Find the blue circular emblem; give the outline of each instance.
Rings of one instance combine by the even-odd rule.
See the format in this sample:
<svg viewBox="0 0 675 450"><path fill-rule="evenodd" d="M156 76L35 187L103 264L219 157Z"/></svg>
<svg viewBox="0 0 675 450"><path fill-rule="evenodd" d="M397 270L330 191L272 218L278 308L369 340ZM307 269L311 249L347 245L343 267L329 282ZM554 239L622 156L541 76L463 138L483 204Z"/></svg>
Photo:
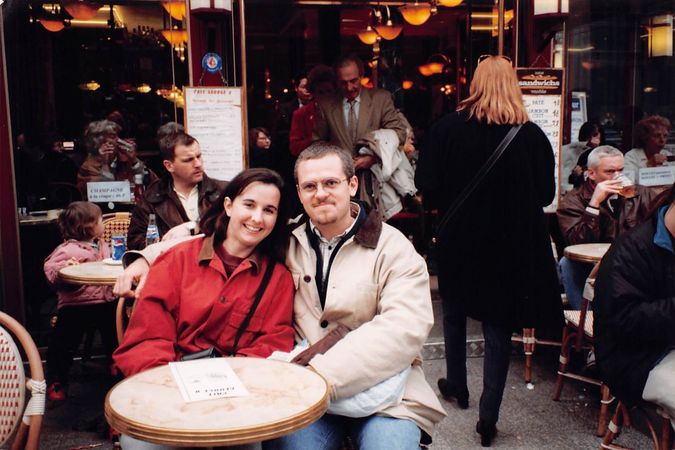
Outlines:
<svg viewBox="0 0 675 450"><path fill-rule="evenodd" d="M222 71L222 58L218 54L209 52L204 55L202 59L202 68L210 73L216 73Z"/></svg>

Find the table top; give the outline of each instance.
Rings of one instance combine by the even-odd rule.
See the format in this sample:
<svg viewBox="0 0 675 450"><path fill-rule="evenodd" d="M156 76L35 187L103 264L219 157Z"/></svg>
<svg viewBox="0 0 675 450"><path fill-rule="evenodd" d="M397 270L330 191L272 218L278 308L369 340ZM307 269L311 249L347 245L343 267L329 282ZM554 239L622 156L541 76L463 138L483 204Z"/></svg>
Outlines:
<svg viewBox="0 0 675 450"><path fill-rule="evenodd" d="M319 419L327 409L329 401L328 387L324 379L316 373L304 367L294 364L257 358L228 358L228 362L249 392L249 396L225 398L185 403L168 366L162 366L145 371L128 378L114 386L106 396L104 412L108 423L118 431L141 440L162 444L203 447L244 444L266 440L285 435L302 428Z"/></svg>
<svg viewBox="0 0 675 450"><path fill-rule="evenodd" d="M117 278L123 271L123 265L111 265L101 261L87 262L75 265L66 266L59 271L59 279L64 282L85 285L114 285Z"/></svg>
<svg viewBox="0 0 675 450"><path fill-rule="evenodd" d="M62 209L53 209L51 210L43 211L42 213L46 212L46 214L35 215L32 213L23 216L19 216L19 222L21 226L27 226L42 225L46 224L55 223L58 219L59 214L61 213Z"/></svg>
<svg viewBox="0 0 675 450"><path fill-rule="evenodd" d="M580 244L569 246L564 249L564 256L571 260L582 262L595 263L600 261L607 251L611 244L607 243L591 243L587 244Z"/></svg>

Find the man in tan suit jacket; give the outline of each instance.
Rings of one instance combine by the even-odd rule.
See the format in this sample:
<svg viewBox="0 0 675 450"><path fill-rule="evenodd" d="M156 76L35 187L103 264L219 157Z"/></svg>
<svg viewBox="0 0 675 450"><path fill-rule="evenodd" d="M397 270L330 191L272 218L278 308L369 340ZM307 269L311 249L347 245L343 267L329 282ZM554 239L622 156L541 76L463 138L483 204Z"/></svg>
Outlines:
<svg viewBox="0 0 675 450"><path fill-rule="evenodd" d="M361 84L364 72L362 60L355 56L341 57L334 65L334 69L338 90L338 95L318 100L313 136L314 141L325 141L344 149L352 154L360 185L357 197L369 205L371 209L382 209L376 205L380 196L377 183L373 183L369 168L379 160L372 155L357 155L357 142L362 141L370 132L380 129L390 129L395 131L401 145L405 142L409 126L402 113L395 108L390 92L382 89L364 89Z"/></svg>

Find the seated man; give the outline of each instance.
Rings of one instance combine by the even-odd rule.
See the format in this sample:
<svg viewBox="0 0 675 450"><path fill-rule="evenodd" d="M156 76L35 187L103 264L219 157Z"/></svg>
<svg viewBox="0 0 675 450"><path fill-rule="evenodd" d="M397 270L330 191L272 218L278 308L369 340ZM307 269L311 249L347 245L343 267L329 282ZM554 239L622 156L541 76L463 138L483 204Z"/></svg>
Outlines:
<svg viewBox="0 0 675 450"><path fill-rule="evenodd" d="M652 190L638 185L634 196L630 198L619 196L623 183L615 178L623 172L624 162L623 154L616 148L606 145L595 148L588 156L588 178L579 188L569 192L564 196L557 210L558 220L566 245L589 243L611 243L620 234L640 223L646 218L649 207L655 195ZM580 308L584 283L593 265L571 261L563 257L560 262L562 282L570 304L574 310Z"/></svg>
<svg viewBox="0 0 675 450"><path fill-rule="evenodd" d="M269 449L333 449L339 447L345 436L350 436L359 448L419 449L420 443L429 443L434 425L446 415L436 395L426 381L422 369L420 352L433 322L428 275L424 261L400 232L379 220L377 216L349 198L356 194L358 185L351 156L338 147L327 144L314 144L299 155L295 168L298 195L306 214L298 217L292 225L292 234L286 262L296 282L294 305L294 325L297 335L309 342L310 347L293 361L309 366L327 380L332 401L349 398L407 371L397 400L376 406L373 412L364 416L329 412L309 427L265 444ZM140 258L126 269L113 291L125 295L132 278L143 278L148 264ZM144 253L147 257L153 250L151 245Z"/></svg>
<svg viewBox="0 0 675 450"><path fill-rule="evenodd" d="M219 196L227 183L210 178L203 172L202 155L198 141L188 134L178 132L166 134L160 141L160 149L164 165L168 174L148 187L141 200L133 211L127 237L127 244L130 249L144 249L149 215L155 215L159 233L162 238L174 227L187 222L197 223L199 218Z"/></svg>
<svg viewBox="0 0 675 450"><path fill-rule="evenodd" d="M608 384L613 394L629 405L637 403L642 399L659 404L675 424L675 284L672 279L675 271L675 185L665 205L658 208L651 219L618 238L603 260L595 283L594 320L594 329L596 360L604 381Z"/></svg>

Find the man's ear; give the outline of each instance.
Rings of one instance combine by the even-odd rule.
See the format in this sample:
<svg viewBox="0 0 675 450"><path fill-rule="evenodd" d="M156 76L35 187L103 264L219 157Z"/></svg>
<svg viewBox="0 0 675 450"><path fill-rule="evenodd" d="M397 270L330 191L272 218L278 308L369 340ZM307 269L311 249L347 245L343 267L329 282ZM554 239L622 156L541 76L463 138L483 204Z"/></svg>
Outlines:
<svg viewBox="0 0 675 450"><path fill-rule="evenodd" d="M587 170L587 174L588 178L594 181L596 181L596 170L593 168L588 167Z"/></svg>
<svg viewBox="0 0 675 450"><path fill-rule="evenodd" d="M354 174L348 181L349 192L351 197L355 196L358 190L358 179Z"/></svg>
<svg viewBox="0 0 675 450"><path fill-rule="evenodd" d="M172 173L173 171L173 162L169 160L163 160L163 165L167 171L167 172Z"/></svg>

